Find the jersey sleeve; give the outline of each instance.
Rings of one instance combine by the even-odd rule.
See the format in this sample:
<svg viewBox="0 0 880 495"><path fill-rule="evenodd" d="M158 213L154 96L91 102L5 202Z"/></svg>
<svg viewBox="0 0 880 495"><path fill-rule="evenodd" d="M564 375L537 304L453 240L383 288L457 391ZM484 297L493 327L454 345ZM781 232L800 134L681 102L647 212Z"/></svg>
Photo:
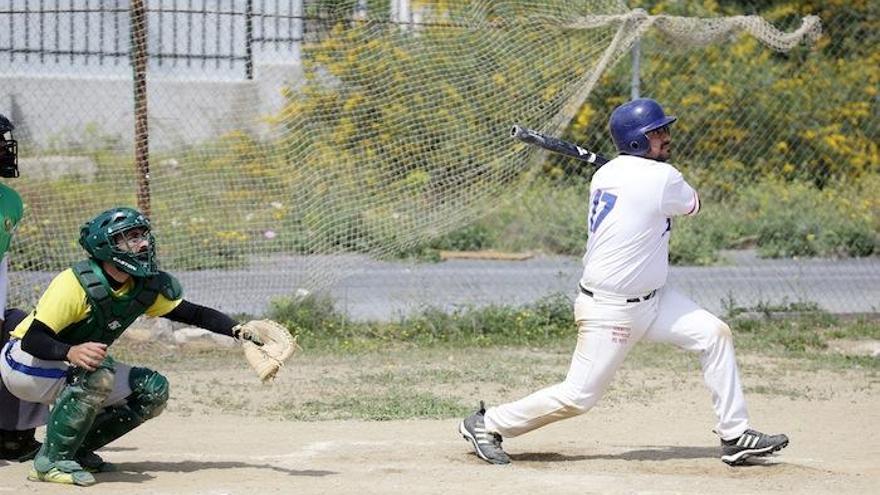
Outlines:
<svg viewBox="0 0 880 495"><path fill-rule="evenodd" d="M27 331L34 319L41 321L56 334L70 325L86 318L89 310L85 293L72 269L67 269L55 277L40 298L35 308L16 328L12 335L21 339Z"/></svg>
<svg viewBox="0 0 880 495"><path fill-rule="evenodd" d="M181 303L182 299L169 299L162 294L159 294L154 303L147 309L146 314L147 316L158 317L164 316L175 308Z"/></svg>
<svg viewBox="0 0 880 495"><path fill-rule="evenodd" d="M662 213L667 216L694 215L700 210L700 201L697 193L684 179L680 172L671 167L663 191L660 208Z"/></svg>
<svg viewBox="0 0 880 495"><path fill-rule="evenodd" d="M177 279L172 275L166 272L160 272L159 276L160 280L160 286L159 293L155 301L146 311L146 316L159 317L166 315L178 306L183 299L183 290L181 285Z"/></svg>

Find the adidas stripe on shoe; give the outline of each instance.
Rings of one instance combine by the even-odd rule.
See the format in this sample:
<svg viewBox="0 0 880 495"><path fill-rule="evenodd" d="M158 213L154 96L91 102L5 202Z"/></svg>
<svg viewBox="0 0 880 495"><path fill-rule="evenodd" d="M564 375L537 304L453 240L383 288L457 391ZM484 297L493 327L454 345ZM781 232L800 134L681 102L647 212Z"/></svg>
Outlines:
<svg viewBox="0 0 880 495"><path fill-rule="evenodd" d="M469 441L474 449L476 455L485 461L494 464L510 464L510 457L504 452L501 446L502 440L501 436L496 433L486 431L484 419L485 413L484 403L480 401L480 409L470 416L464 419L459 425L459 431L465 439Z"/></svg>
<svg viewBox="0 0 880 495"><path fill-rule="evenodd" d="M722 453L721 460L729 465L740 465L747 459L751 457L759 457L769 455L787 446L789 442L788 438L785 434L773 435L769 435L750 429L744 432L741 436L735 439L721 441L722 449Z"/></svg>

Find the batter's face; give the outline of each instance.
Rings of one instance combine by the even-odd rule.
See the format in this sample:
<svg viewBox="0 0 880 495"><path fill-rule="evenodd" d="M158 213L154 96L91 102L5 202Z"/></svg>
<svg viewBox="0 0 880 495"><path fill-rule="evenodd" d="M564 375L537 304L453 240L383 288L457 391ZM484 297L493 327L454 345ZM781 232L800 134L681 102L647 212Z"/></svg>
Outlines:
<svg viewBox="0 0 880 495"><path fill-rule="evenodd" d="M671 134L669 126L667 125L647 133L646 135L649 141L649 150L645 157L660 161L666 161L670 158L671 152Z"/></svg>

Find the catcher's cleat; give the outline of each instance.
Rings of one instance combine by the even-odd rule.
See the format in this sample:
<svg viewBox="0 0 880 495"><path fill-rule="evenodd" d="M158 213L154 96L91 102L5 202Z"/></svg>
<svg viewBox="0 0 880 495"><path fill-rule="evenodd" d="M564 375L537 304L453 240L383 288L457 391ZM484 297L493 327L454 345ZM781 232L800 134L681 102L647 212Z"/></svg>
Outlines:
<svg viewBox="0 0 880 495"><path fill-rule="evenodd" d="M100 456L93 452L85 452L87 453L77 455L77 461L85 471L92 473L110 472L115 470L115 469L112 463L105 462Z"/></svg>
<svg viewBox="0 0 880 495"><path fill-rule="evenodd" d="M744 432L740 437L734 439L721 441L722 449L722 453L721 460L729 465L734 466L743 464L745 460L751 457L759 457L769 455L787 446L789 442L788 438L785 434L773 435L769 435L750 429Z"/></svg>
<svg viewBox="0 0 880 495"><path fill-rule="evenodd" d="M68 484L80 486L89 486L94 485L96 481L92 474L84 470L77 462L71 461L58 461L53 463L49 469L45 471L38 471L35 466L28 475L28 480L33 481L47 482L63 484Z"/></svg>
<svg viewBox="0 0 880 495"><path fill-rule="evenodd" d="M485 413L485 409L483 401L481 401L479 410L462 421L459 426L459 431L466 440L470 441L477 456L489 463L494 464L510 464L510 457L505 453L501 446L502 438L498 433L490 432L486 431L484 420Z"/></svg>

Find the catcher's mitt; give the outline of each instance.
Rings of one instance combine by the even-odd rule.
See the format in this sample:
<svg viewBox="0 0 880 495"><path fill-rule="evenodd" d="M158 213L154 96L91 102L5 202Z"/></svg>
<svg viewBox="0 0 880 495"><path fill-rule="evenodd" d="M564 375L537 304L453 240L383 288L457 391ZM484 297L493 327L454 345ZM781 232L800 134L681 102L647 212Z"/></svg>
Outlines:
<svg viewBox="0 0 880 495"><path fill-rule="evenodd" d="M292 337L288 329L276 322L269 320L252 320L245 323L237 325L233 328L233 334L236 339L243 341L244 354L248 362L257 373L260 379L264 382L274 379L279 370L287 360L293 356L296 351L301 349L296 342L296 337Z"/></svg>

